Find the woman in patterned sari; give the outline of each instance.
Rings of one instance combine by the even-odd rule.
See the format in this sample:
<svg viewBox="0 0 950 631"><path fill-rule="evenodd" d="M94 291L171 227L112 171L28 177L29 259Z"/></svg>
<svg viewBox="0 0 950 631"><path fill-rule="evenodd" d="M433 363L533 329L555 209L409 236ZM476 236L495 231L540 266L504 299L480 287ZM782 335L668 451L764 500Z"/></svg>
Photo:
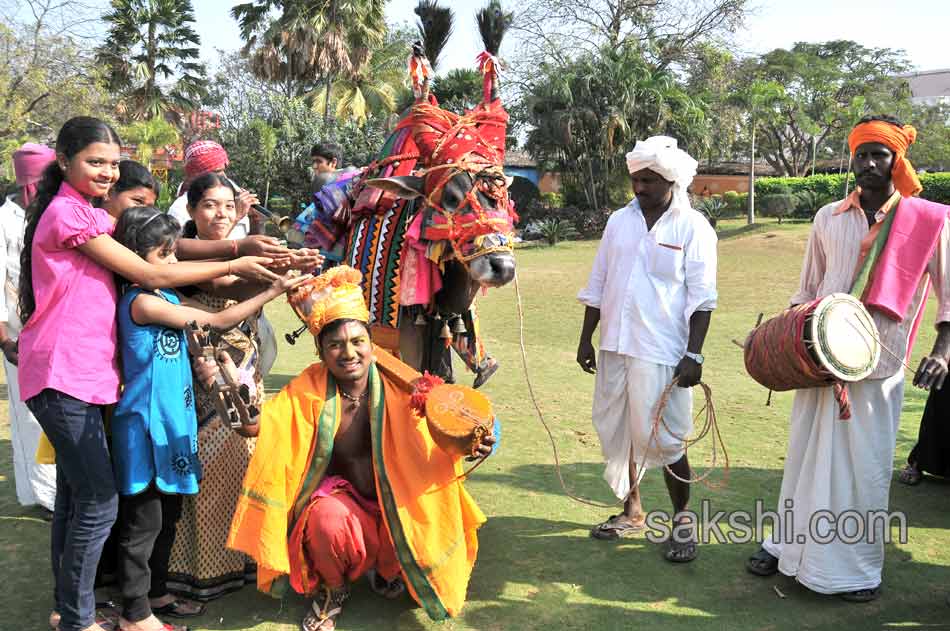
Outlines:
<svg viewBox="0 0 950 631"><path fill-rule="evenodd" d="M255 582L255 566L249 558L226 547L226 539L243 478L255 446L255 439L241 437L217 413L209 393L202 388L194 387L199 430L198 451L204 476L197 495L188 497L183 506L171 558L168 590L195 600L207 601ZM225 177L210 173L195 179L188 189L188 207L192 220L185 228L185 235L207 240L226 239L235 220L234 191ZM264 398L263 379L259 368L260 348L257 317L253 317L226 331L212 332L209 342L220 352L225 352L233 362L239 383L248 386L251 405L259 410ZM235 303L262 290L264 286L232 277L195 288L188 296L214 313Z"/></svg>

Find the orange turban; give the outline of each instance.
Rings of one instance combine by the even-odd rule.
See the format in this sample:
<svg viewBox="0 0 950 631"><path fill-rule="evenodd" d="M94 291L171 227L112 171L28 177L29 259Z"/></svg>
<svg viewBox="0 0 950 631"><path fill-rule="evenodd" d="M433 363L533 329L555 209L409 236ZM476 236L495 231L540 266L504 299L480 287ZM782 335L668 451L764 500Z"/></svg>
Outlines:
<svg viewBox="0 0 950 631"><path fill-rule="evenodd" d="M909 125L900 126L880 120L875 120L859 124L851 131L848 140L852 155L860 145L872 142L880 143L888 147L894 154L894 160L891 175L895 187L903 197L911 197L921 192L923 188L910 161L906 157L907 148L916 141L917 131L913 126Z"/></svg>
<svg viewBox="0 0 950 631"><path fill-rule="evenodd" d="M360 285L363 275L357 270L349 266L341 265L330 269L317 277L291 290L287 299L301 318L305 321L311 334L317 336L327 324L340 319L352 319L367 323L369 319L369 315Z"/></svg>

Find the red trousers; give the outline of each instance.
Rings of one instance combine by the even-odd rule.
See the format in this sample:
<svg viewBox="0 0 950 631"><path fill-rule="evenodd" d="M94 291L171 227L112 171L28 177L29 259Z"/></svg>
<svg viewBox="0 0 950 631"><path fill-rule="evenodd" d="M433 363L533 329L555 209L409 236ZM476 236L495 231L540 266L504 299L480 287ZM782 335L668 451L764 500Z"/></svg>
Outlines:
<svg viewBox="0 0 950 631"><path fill-rule="evenodd" d="M304 547L312 573L319 577L320 582L332 589L342 587L347 580L354 581L371 569L375 569L385 580L391 580L400 574L400 568L389 532L380 513L368 511L346 491L338 491L328 496L315 498L310 506L304 530Z"/></svg>

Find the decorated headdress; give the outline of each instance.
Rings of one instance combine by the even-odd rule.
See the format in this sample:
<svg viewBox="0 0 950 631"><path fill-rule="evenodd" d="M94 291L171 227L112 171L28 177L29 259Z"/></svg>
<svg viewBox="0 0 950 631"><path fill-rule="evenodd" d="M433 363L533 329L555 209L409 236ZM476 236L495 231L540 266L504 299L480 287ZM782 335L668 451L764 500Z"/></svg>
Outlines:
<svg viewBox="0 0 950 631"><path fill-rule="evenodd" d="M456 256L463 262L494 249L511 249L510 237L517 217L508 193L504 167L508 114L497 96L498 52L504 32L511 23L512 16L503 12L497 0L492 0L488 7L479 12L477 18L486 49L476 59L483 76L484 101L462 116L439 107L434 98L428 95L428 80L432 72L419 45L415 47L409 63L411 77L417 100L397 126L397 130L408 130L417 148L424 182L422 193L426 201L427 213L420 236L430 241L446 240L452 243ZM454 213L446 211L442 203L442 194L446 185L459 172L473 173L477 190L495 201L495 209L483 208L473 187ZM501 235L487 245L484 238L488 235Z"/></svg>
<svg viewBox="0 0 950 631"><path fill-rule="evenodd" d="M362 278L360 271L348 266L342 265L330 269L312 280L296 287L289 292L288 300L300 316L304 318L308 329L312 335L317 336L324 327L334 321L342 319L352 319L368 323L369 315L360 285Z"/></svg>
<svg viewBox="0 0 950 631"><path fill-rule="evenodd" d="M923 188L910 161L906 157L906 153L910 145L915 142L917 135L916 129L910 125L900 125L881 120L872 120L857 124L850 134L848 140L852 155L860 145L871 142L876 142L885 145L895 154L891 174L893 184L903 197L911 197L921 192Z"/></svg>

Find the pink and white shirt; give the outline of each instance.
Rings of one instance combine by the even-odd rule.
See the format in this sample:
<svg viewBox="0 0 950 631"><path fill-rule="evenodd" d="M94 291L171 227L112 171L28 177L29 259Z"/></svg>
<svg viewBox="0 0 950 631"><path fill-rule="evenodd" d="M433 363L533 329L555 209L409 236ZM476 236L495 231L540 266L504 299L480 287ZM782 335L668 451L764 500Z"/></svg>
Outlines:
<svg viewBox="0 0 950 631"><path fill-rule="evenodd" d="M95 207L65 181L39 220L32 244L32 275L36 309L24 326L19 338L19 374L21 398L25 401L47 388L54 389L91 404L111 404L118 400L120 379L117 356L117 325L116 318L117 290L112 272L81 252L77 247L98 236L113 233L114 221L106 211Z"/></svg>
<svg viewBox="0 0 950 631"><path fill-rule="evenodd" d="M861 253L861 246L870 229L865 214L860 205L860 191L856 190L845 199L830 203L820 209L815 216L802 266L799 291L790 299L791 304L804 304L836 292L849 293L854 282ZM870 312L877 327L881 344L889 350L881 353L879 363L868 379L882 379L894 375L901 369L914 319L925 293L925 285L922 278L907 313L900 323L875 310ZM937 301L936 323L950 322L950 218L945 223L927 269ZM876 213L874 220L880 224L899 199L895 198Z"/></svg>

